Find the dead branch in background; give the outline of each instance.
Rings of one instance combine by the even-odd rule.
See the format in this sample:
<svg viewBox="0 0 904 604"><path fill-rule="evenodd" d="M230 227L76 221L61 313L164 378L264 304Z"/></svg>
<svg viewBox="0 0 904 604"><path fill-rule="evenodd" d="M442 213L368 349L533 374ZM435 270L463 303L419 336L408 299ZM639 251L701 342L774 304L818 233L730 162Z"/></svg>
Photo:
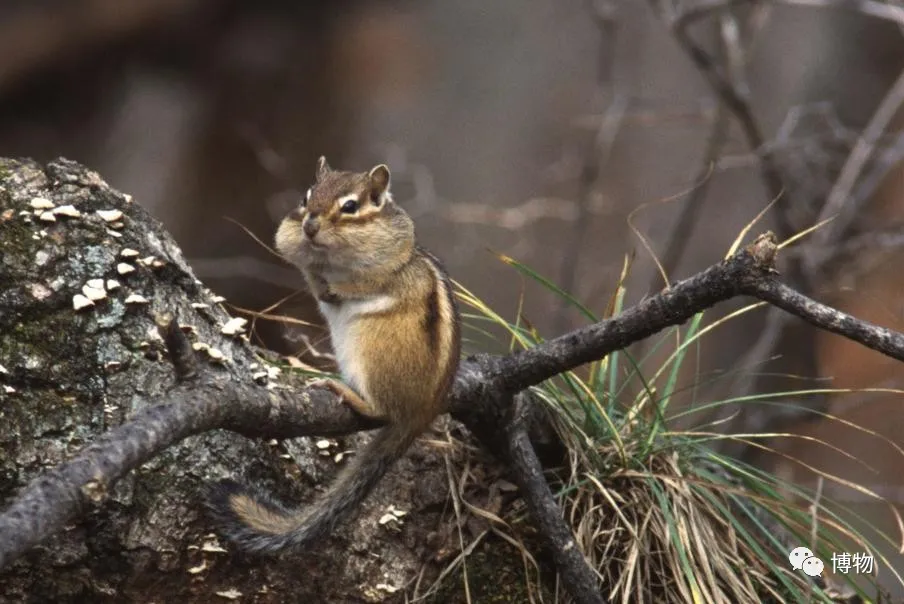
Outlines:
<svg viewBox="0 0 904 604"><path fill-rule="evenodd" d="M597 64L596 96L599 101L608 103L599 120L587 151L581 155L581 168L579 176L578 213L560 267L559 283L564 291L574 292L583 246L590 221L591 206L598 191L600 177L604 167L608 164L614 144L623 123L627 107L627 100L624 95L617 92L613 83L613 67L617 37L616 7L608 0L591 0L590 9L599 37ZM567 302L561 301L554 325L556 331L562 331L567 327L569 306Z"/></svg>
<svg viewBox="0 0 904 604"><path fill-rule="evenodd" d="M855 234L856 220L884 175L904 156L904 149L878 151L889 124L904 102L904 71L899 76L850 150L827 195L812 209L802 204L806 201L783 183L785 175L779 167L777 153L781 147L767 142L753 112L746 83L736 78L744 72L736 66L746 58L747 50L740 44L734 43L728 56L712 56L691 36L690 27L705 18L736 24L741 10L748 10L746 21L758 20L772 2L750 3L731 0L702 0L681 4L678 10L670 4L651 0L651 4L706 80L721 106L729 109L740 125L749 148L756 158L762 180L768 193L779 200L775 207L775 218L780 238L786 239L802 228L791 219L791 213L812 213L805 223L815 224L834 216L835 220L815 233L807 245L785 257L785 271L790 281L807 293L812 293L814 285L837 272L841 255L850 248L843 243ZM787 315L773 308L768 310L758 337L736 365L747 369L737 373L732 385L733 394L743 396L768 389L769 378L762 377L752 369L779 356L779 351L789 339L788 328L794 329ZM850 2L827 0L781 0L777 3L817 7L840 7L904 25L904 8L867 0ZM745 413L732 421L743 423L742 432L776 431L772 427L794 420L812 417L803 410L789 407L769 414ZM813 346L796 346L795 351L799 374L815 373L816 363ZM821 395L808 401L807 408L825 409L829 398ZM730 453L745 458L750 451L738 449ZM877 156L881 158L870 171L871 159ZM837 140L840 123L833 133Z"/></svg>
<svg viewBox="0 0 904 604"><path fill-rule="evenodd" d="M813 222L817 224L830 219L834 219L815 233L810 241L798 251L801 270L814 282L827 278L837 277L839 267L851 252L857 221L882 179L904 156L904 150L892 145L883 153L879 153L883 138L891 121L904 103L904 72L903 70L877 107L868 123L856 140ZM770 311L766 320L766 324L757 341L740 362L741 366L753 366L775 354L775 344L789 324L787 315ZM877 2L838 2L818 0L800 2L792 0L788 4L808 5L817 7L836 6L860 12L866 15L890 20L904 27L904 9ZM751 394L756 388L756 378L746 371L735 384L740 395ZM799 419L801 412L789 408L782 412L783 417ZM885 237L886 244L893 244L897 237ZM775 424L787 418L772 418ZM881 160L872 161L878 153ZM763 426L749 427L755 431Z"/></svg>
<svg viewBox="0 0 904 604"><path fill-rule="evenodd" d="M666 277L675 273L683 258L712 183L714 166L718 163L723 148L726 143L730 124L729 114L723 102L717 102L699 169L692 181L695 185L685 198L677 219L673 222L662 247L663 251L659 256L662 270ZM730 74L733 79L738 78L740 53L728 48L736 44L735 38L729 34L729 28L725 22L719 22L715 29L720 42L721 53L730 67ZM656 291L660 286L661 275L653 274L647 291Z"/></svg>
<svg viewBox="0 0 904 604"><path fill-rule="evenodd" d="M689 31L690 26L696 21L712 15L736 17L728 11L739 3L735 0L710 1L697 4L677 14L667 14L656 0L651 0L651 4L668 25L674 37L698 68L717 97L734 116L741 128L749 148L757 155L761 178L770 198L780 200L775 207L775 215L778 237L783 240L789 238L797 231L789 216L789 210L795 204L786 188L783 177L774 157L765 147L766 139L750 105L749 89L739 73L735 73L733 79L727 70L721 67L715 58L694 40ZM792 280L810 290L805 276L795 269L788 274Z"/></svg>
<svg viewBox="0 0 904 604"><path fill-rule="evenodd" d="M787 187L774 150L769 146L750 104L750 89L744 76L744 64L748 50L741 39L749 28L740 23L741 19L734 9L744 3L733 0L705 0L684 5L675 13L667 3L650 0L653 7L668 26L675 39L700 71L720 105L731 113L740 126L749 150L755 157L760 176L769 198L776 201L772 211L780 240L788 240L799 230L790 218L797 199ZM774 357L784 335L787 324L782 314L770 309L758 338L737 365L751 369ZM696 22L709 18L720 23L721 54L712 55L693 39L690 29ZM813 291L812 275L804 271L800 258L791 257L786 259L784 271L791 283L808 293ZM756 372L748 370L738 373L731 388L734 392L747 394L764 389L764 379ZM760 413L747 411L729 420L733 425L742 424L741 432L758 431L772 419ZM813 347L801 346L796 356L802 373L815 372L816 363ZM741 443L723 443L724 448L729 454L745 459L753 453ZM824 408L828 404L825 395L818 395L807 402L810 408ZM762 7L754 7L745 22L756 22L755 15ZM719 414L728 414L731 410L725 407Z"/></svg>
<svg viewBox="0 0 904 604"><path fill-rule="evenodd" d="M817 223L831 218L835 219L824 228L814 234L812 246L808 246L809 252L804 252L804 261L809 271L814 272L832 260L831 253L827 258L825 253L832 243L843 241L850 233L857 218L862 214L863 208L869 198L865 197L851 200L851 194L865 169L874 156L881 139L893 118L898 114L904 102L904 71L903 69L889 91L882 100L856 142L838 176L820 212Z"/></svg>
<svg viewBox="0 0 904 604"><path fill-rule="evenodd" d="M868 16L890 21L904 26L904 8L882 0L769 0L776 3L822 8L839 8L861 13Z"/></svg>

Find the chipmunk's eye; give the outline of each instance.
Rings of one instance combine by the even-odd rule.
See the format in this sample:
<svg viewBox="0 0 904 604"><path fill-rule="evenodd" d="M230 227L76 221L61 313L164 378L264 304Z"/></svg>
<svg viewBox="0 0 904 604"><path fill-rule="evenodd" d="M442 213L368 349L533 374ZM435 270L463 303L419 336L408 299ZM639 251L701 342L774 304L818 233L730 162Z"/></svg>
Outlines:
<svg viewBox="0 0 904 604"><path fill-rule="evenodd" d="M312 188L308 188L303 198L301 205L302 207L306 207L307 204L310 200L312 192Z"/></svg>
<svg viewBox="0 0 904 604"><path fill-rule="evenodd" d="M353 197L347 199L343 201L340 207L341 212L348 214L353 214L358 211L359 207L359 201L357 197Z"/></svg>

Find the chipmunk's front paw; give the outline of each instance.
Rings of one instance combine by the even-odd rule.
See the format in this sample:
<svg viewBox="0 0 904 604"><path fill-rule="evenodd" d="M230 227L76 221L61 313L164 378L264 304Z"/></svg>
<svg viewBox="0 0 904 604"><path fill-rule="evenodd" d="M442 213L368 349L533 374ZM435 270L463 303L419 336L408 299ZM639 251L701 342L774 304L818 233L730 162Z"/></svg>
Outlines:
<svg viewBox="0 0 904 604"><path fill-rule="evenodd" d="M307 388L316 389L327 390L340 396L342 395L337 386L337 382L333 379L329 378L317 378L307 383Z"/></svg>
<svg viewBox="0 0 904 604"><path fill-rule="evenodd" d="M332 379L318 379L309 383L308 387L328 390L336 395L342 404L349 406L355 412L369 419L380 421L384 419L382 415L376 411L370 403L363 398L346 384Z"/></svg>

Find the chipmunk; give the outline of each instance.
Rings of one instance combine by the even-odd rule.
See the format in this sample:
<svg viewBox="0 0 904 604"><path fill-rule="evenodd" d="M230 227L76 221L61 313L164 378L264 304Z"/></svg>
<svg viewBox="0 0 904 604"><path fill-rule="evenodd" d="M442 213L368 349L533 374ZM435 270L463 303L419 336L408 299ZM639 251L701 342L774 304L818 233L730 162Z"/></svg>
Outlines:
<svg viewBox="0 0 904 604"><path fill-rule="evenodd" d="M218 484L208 502L225 534L247 551L265 553L296 548L324 536L366 497L389 468L438 415L445 411L446 399L458 367L460 352L460 319L447 274L437 259L416 244L413 220L391 197L389 168L381 164L364 173L335 171L322 156L317 163L315 181L298 208L287 214L274 237L278 251L300 269L327 322L338 366L345 383L322 379L312 386L326 387L358 413L387 423L341 474L323 498L303 509L288 509L269 498L229 481Z"/></svg>

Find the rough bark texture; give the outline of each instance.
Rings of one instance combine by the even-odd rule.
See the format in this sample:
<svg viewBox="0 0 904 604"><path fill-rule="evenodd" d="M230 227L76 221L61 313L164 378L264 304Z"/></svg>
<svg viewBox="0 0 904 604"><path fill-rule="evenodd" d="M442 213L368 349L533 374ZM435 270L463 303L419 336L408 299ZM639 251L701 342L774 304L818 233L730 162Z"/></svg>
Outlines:
<svg viewBox="0 0 904 604"><path fill-rule="evenodd" d="M175 377L155 328L155 316L176 312L180 324L194 327L191 339L221 350L227 360L218 364L202 354L203 362L212 364L217 387L255 389L266 399L269 389L251 379L261 361L246 340L222 335L219 330L230 317L193 275L177 247L159 223L128 197L108 187L98 175L74 163L60 159L44 167L30 161L0 160L0 454L0 494L5 508L21 488L38 475L69 458L126 418L173 393ZM0 574L0 600L43 602L129 601L179 602L244 601L370 602L399 600L399 590L417 575L429 554L426 536L443 523L448 489L442 454L422 442L385 479L354 521L347 523L312 553L282 561L229 554L213 534L199 504L201 488L206 481L228 476L254 480L288 501L303 502L329 483L337 465L332 456L354 445L354 437L338 444L325 457L309 438L295 441L291 447L249 440L231 432L217 431L187 438L117 482L108 493L98 493L99 505ZM90 279L117 280L121 285L87 308L74 310L73 298ZM408 512L403 524L377 522L389 505ZM302 379L283 373L270 387L292 387ZM122 210L122 219L108 222L107 210ZM81 216L70 216L59 207L71 204ZM144 297L149 303L126 302L133 293ZM119 263L128 263L135 271L120 275ZM58 210L41 209L42 199L51 201Z"/></svg>

